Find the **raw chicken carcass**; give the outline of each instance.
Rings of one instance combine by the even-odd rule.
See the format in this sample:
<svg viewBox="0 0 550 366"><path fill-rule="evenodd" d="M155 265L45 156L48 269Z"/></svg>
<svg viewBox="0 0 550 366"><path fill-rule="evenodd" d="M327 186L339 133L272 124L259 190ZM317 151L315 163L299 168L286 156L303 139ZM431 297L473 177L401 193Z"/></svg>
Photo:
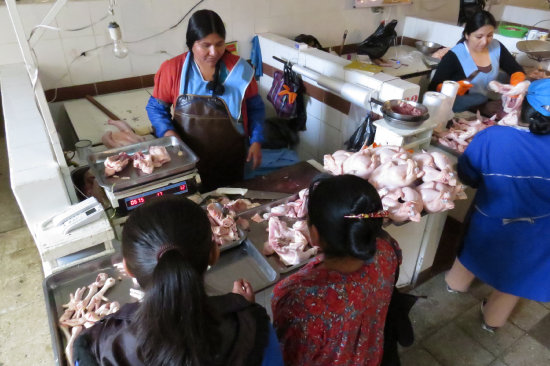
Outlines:
<svg viewBox="0 0 550 366"><path fill-rule="evenodd" d="M377 189L386 188L390 189L404 187L410 185L423 176L424 172L418 168L417 164L411 159L407 159L404 164L398 164L393 161L389 161L375 169L368 181Z"/></svg>
<svg viewBox="0 0 550 366"><path fill-rule="evenodd" d="M104 162L105 168L105 176L109 177L113 175L118 172L122 171L128 164L130 160L130 158L125 152L121 152L120 154L107 157Z"/></svg>
<svg viewBox="0 0 550 366"><path fill-rule="evenodd" d="M117 127L120 131L113 132L109 131L102 135L102 141L105 146L109 148L121 147L145 141L144 137L140 136L134 133L133 129L124 121L118 120L108 120L108 124Z"/></svg>
<svg viewBox="0 0 550 366"><path fill-rule="evenodd" d="M494 91L502 94L502 103L504 112L509 113L513 111L520 111L522 103L524 97L527 92L530 82L525 80L521 82L514 86L509 84L502 84L496 81L491 81L489 84L489 88Z"/></svg>
<svg viewBox="0 0 550 366"><path fill-rule="evenodd" d="M164 146L150 146L149 149L149 154L152 158L153 163L154 167L159 167L166 163L171 161L170 155Z"/></svg>
<svg viewBox="0 0 550 366"><path fill-rule="evenodd" d="M308 238L304 233L304 228L308 228L302 224L294 223L293 228L289 228L286 223L282 221L277 217L270 217L268 225L268 241L264 247L264 254L268 255L273 253L277 253L282 262L288 266L297 264L311 257L317 253L318 247L309 247L308 242Z"/></svg>
<svg viewBox="0 0 550 366"><path fill-rule="evenodd" d="M339 175L343 174L343 164L353 153L343 150L339 150L332 154L328 154L324 155L324 169L328 171L334 175Z"/></svg>
<svg viewBox="0 0 550 366"><path fill-rule="evenodd" d="M373 155L371 149L362 149L352 155L344 161L343 166L343 174L352 174L364 179L368 179L373 171L379 166L378 160L376 155Z"/></svg>
<svg viewBox="0 0 550 366"><path fill-rule="evenodd" d="M389 218L395 222L403 222L409 220L416 222L419 222L421 218L421 214L423 207L422 199L419 193L410 187L405 187L401 188L398 188L388 192L382 197L382 204L385 210L387 210L389 214ZM383 190L378 193L384 193Z"/></svg>
<svg viewBox="0 0 550 366"><path fill-rule="evenodd" d="M417 191L420 193L424 207L424 210L429 213L434 213L449 210L454 208L454 204L452 200L453 196L453 191L449 185L447 190L442 184L438 186L436 182L427 182L417 187Z"/></svg>

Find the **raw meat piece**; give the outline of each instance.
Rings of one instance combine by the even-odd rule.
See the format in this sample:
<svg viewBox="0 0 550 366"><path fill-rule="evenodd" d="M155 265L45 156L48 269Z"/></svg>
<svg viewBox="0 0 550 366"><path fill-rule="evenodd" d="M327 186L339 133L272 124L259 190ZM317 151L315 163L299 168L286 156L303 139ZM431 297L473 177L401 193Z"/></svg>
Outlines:
<svg viewBox="0 0 550 366"><path fill-rule="evenodd" d="M120 154L107 157L104 162L105 168L105 176L109 177L113 175L117 172L122 171L128 164L131 158L125 152L121 152Z"/></svg>
<svg viewBox="0 0 550 366"><path fill-rule="evenodd" d="M230 214L224 216L223 207L220 203L210 203L207 207L207 212L212 230L212 240L220 246L234 242L240 239L239 233L237 227L234 216Z"/></svg>
<svg viewBox="0 0 550 366"><path fill-rule="evenodd" d="M331 155L330 154L324 155L324 169L335 175L339 175L343 174L343 162L353 154L343 150L339 150Z"/></svg>
<svg viewBox="0 0 550 366"><path fill-rule="evenodd" d="M464 152L466 148L476 133L495 124L494 117L490 119L481 116L478 111L477 119L473 120L457 119L453 119L453 123L448 131L434 131L432 137L432 141L436 141L442 145L447 147L460 153Z"/></svg>
<svg viewBox="0 0 550 366"><path fill-rule="evenodd" d="M369 179L369 181L376 189L385 188L389 189L403 187L411 185L416 179L420 178L424 175L423 171L419 169L413 159L407 159L405 164L397 164L391 160L374 170Z"/></svg>
<svg viewBox="0 0 550 366"><path fill-rule="evenodd" d="M452 200L453 191L449 189L445 189L443 185L438 186L436 182L428 182L416 187L421 196L424 206L424 210L429 213L441 212L447 210L454 209L454 204Z"/></svg>
<svg viewBox="0 0 550 366"><path fill-rule="evenodd" d="M355 175L364 179L368 179L370 175L379 165L378 160L376 155L372 154L372 150L368 149L364 149L355 153L345 160L343 164L343 173Z"/></svg>
<svg viewBox="0 0 550 366"><path fill-rule="evenodd" d="M399 101L397 105L392 107L393 112L405 115L420 116L424 113L420 108L412 106L412 105L404 101Z"/></svg>
<svg viewBox="0 0 550 366"><path fill-rule="evenodd" d="M102 137L102 141L105 146L109 148L121 147L145 141L145 138L140 136L134 133L133 129L124 121L116 120L108 120L108 124L118 127L119 131L113 132L109 131L105 133Z"/></svg>
<svg viewBox="0 0 550 366"><path fill-rule="evenodd" d="M270 217L268 225L268 242L264 249L264 254L270 253L274 252L278 254L282 262L287 266L299 264L301 262L311 257L317 253L318 249L317 247L309 247L307 237L303 234L304 224L293 225L297 228L289 228L285 222L280 221L278 217Z"/></svg>
<svg viewBox="0 0 550 366"><path fill-rule="evenodd" d="M307 214L307 198L309 194L309 190L307 188L301 190L298 194L299 198L294 201L289 202L271 208L269 212L264 214L262 218L266 220L273 216L284 216L292 218L304 218Z"/></svg>
<svg viewBox="0 0 550 366"><path fill-rule="evenodd" d="M239 213L258 206L261 204L257 203L252 203L250 200L246 199L238 199L236 200L230 201L226 203L224 203L224 207L231 211L236 212L234 213Z"/></svg>
<svg viewBox="0 0 550 366"><path fill-rule="evenodd" d="M144 154L141 152L137 152L132 156L133 160L133 166L141 171L146 174L150 174L153 172L154 168L154 164L152 158L152 156L148 154Z"/></svg>
<svg viewBox="0 0 550 366"><path fill-rule="evenodd" d="M260 213L256 213L255 215L251 217L251 220L257 223L262 223L260 222L266 221L258 214Z"/></svg>
<svg viewBox="0 0 550 366"><path fill-rule="evenodd" d="M423 206L421 196L414 189L408 187L398 188L387 194L382 198L383 209L388 211L390 219L396 222L403 222L409 220L419 222L421 218L421 214Z"/></svg>
<svg viewBox="0 0 550 366"><path fill-rule="evenodd" d="M243 230L247 230L250 228L250 224L249 221L243 218L239 217L236 222L237 226Z"/></svg>
<svg viewBox="0 0 550 366"><path fill-rule="evenodd" d="M168 162L171 161L170 155L169 154L164 146L150 146L149 149L149 154L152 158L153 163L154 167L159 167Z"/></svg>
<svg viewBox="0 0 550 366"><path fill-rule="evenodd" d="M102 300L107 300L104 296L105 292L116 283L115 279L109 277L104 273L99 273L94 282L88 286L89 290L88 295L83 300L82 297L87 287L78 288L74 294L70 294L70 302L62 306L67 309L59 319L59 326L65 336L67 343L65 350L68 363L72 366L73 362L72 348L75 340L81 332L84 327L88 328L98 321L104 316L119 311L120 305L116 302L100 305ZM68 328L72 328L70 332Z"/></svg>

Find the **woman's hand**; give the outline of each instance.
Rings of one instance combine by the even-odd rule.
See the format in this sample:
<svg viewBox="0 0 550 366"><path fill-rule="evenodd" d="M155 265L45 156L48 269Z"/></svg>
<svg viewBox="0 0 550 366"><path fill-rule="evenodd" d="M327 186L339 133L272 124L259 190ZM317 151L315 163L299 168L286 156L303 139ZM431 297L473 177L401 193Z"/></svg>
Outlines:
<svg viewBox="0 0 550 366"><path fill-rule="evenodd" d="M236 281L235 280L232 292L233 293L242 295L245 299L252 303L255 302L255 298L253 289L251 285L247 280L243 279L240 279Z"/></svg>
<svg viewBox="0 0 550 366"><path fill-rule="evenodd" d="M252 160L253 160L253 170L254 170L259 166L260 166L262 159L261 144L257 142L253 142L255 143L252 143L249 149L248 154L246 161L248 162Z"/></svg>
<svg viewBox="0 0 550 366"><path fill-rule="evenodd" d="M163 137L172 136L179 137L177 133L173 130L167 130L164 135Z"/></svg>

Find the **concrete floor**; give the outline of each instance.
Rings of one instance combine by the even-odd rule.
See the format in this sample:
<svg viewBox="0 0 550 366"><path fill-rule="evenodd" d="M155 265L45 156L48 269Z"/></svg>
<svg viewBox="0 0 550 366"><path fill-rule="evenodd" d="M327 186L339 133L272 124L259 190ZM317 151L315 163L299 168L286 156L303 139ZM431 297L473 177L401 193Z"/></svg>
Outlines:
<svg viewBox="0 0 550 366"><path fill-rule="evenodd" d="M493 336L480 329L479 310L480 301L492 290L487 286L477 282L468 294L451 294L445 291L443 274L439 274L411 291L419 295L427 295L428 299L420 299L413 308L411 315L416 337L414 345L401 350L402 366L550 366L550 303L539 303L522 299L507 324ZM55 365L42 287L43 274L39 256L31 236L25 225L11 192L4 137L0 137L0 290L0 366L15 365ZM257 293L257 302L269 308L271 288Z"/></svg>

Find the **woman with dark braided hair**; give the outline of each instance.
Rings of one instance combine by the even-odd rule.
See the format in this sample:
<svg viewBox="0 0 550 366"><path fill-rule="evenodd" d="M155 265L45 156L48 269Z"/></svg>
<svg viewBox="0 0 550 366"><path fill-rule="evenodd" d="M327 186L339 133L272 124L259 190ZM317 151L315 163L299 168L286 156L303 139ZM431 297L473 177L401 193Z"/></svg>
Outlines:
<svg viewBox="0 0 550 366"><path fill-rule="evenodd" d="M164 62L155 76L155 88L146 108L157 137L170 136L179 136L199 156L198 168L205 191L234 183L243 179L245 162L252 162L253 170L259 166L262 160L261 145L263 138L263 125L265 117L265 107L259 94L253 68L243 59L230 53L225 50L225 27L219 15L211 10L199 10L193 14L189 20L186 36L186 44L189 51ZM171 113L172 105L174 109L173 117Z"/></svg>
<svg viewBox="0 0 550 366"><path fill-rule="evenodd" d="M324 254L306 265L296 273L278 283L274 290L272 304L274 325L283 349L283 355L286 365L331 365L381 365L383 352L385 320L393 290L396 273L401 259L397 243L381 230L383 219L388 214L383 211L380 198L375 188L364 179L350 175L324 177L314 182L310 187L308 203L308 224L312 242L322 248Z"/></svg>
<svg viewBox="0 0 550 366"><path fill-rule="evenodd" d="M206 213L197 204L185 198L172 196L155 200L137 208L130 216L124 226L122 236L123 263L128 273L138 281L145 294L141 303L126 304L118 312L106 317L82 333L76 341L73 349L77 365L141 366L174 365L197 366L282 365L281 351L269 318L264 308L254 303L254 293L249 283L244 280L235 281L233 293L219 296L207 296L204 285L204 275L209 265L214 265L219 256L219 248L211 239L212 233Z"/></svg>

